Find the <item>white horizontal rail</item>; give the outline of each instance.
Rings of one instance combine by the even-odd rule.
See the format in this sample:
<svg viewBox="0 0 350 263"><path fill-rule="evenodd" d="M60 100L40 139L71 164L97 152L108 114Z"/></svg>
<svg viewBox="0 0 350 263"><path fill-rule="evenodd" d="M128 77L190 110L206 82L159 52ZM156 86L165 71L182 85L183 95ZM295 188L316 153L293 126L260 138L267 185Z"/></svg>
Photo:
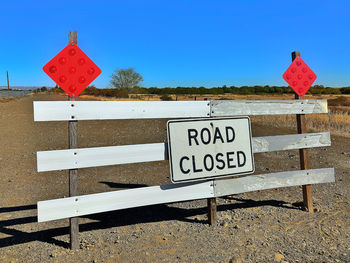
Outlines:
<svg viewBox="0 0 350 263"><path fill-rule="evenodd" d="M38 172L59 170L83 168L104 166L122 164L146 162L167 160L166 143L153 143L151 144L126 145L124 146L113 146L89 148L84 148L61 150L37 152L37 166Z"/></svg>
<svg viewBox="0 0 350 263"><path fill-rule="evenodd" d="M79 120L99 120L122 119L145 119L168 118L208 117L210 116L210 105L209 101L73 101L38 101L34 103L34 121L56 121Z"/></svg>
<svg viewBox="0 0 350 263"><path fill-rule="evenodd" d="M143 162L160 161L168 159L166 143L155 143L151 144L145 144L118 146L70 149L65 150L45 151L37 152L37 168L39 172L48 171L94 167L112 165ZM331 141L329 132L321 133L297 134L289 135L258 137L253 138L253 152L255 153L276 151L306 148L331 146Z"/></svg>
<svg viewBox="0 0 350 263"><path fill-rule="evenodd" d="M324 113L328 113L327 100L224 100L220 101L211 101L211 116L214 117L224 116L241 115L268 115L291 114L303 114Z"/></svg>
<svg viewBox="0 0 350 263"><path fill-rule="evenodd" d="M292 186L335 182L334 172L334 168L321 168L323 169L301 170L267 174L253 175L245 177L223 180L215 181L215 196L217 197L248 192L278 188L283 187L288 187Z"/></svg>
<svg viewBox="0 0 350 263"><path fill-rule="evenodd" d="M326 147L331 145L330 132L321 132L319 133L306 133L302 134L282 135L273 136L255 137L253 139L253 152L256 153L277 151L298 149L318 147Z"/></svg>
<svg viewBox="0 0 350 263"><path fill-rule="evenodd" d="M288 114L297 114L328 113L327 100L263 100L259 101L255 100L249 101L230 100L222 101L126 101L77 101L73 102L65 101L40 101L34 102L34 121L57 121L80 120L97 120L120 119L141 119L170 118L207 117L223 116L246 115L265 115Z"/></svg>
<svg viewBox="0 0 350 263"><path fill-rule="evenodd" d="M128 208L159 204L176 202L216 197L235 194L252 191L291 186L310 184L334 182L334 168L318 169L268 174L254 175L233 179L182 184L145 187L136 189L124 190L58 199L38 202L38 221L41 222L86 215Z"/></svg>
<svg viewBox="0 0 350 263"><path fill-rule="evenodd" d="M42 222L47 221L91 214L108 211L118 210L128 208L167 203L201 199L214 196L213 182L211 181L197 183L175 184L159 186L144 187L140 188L94 194L81 196L38 202L38 222Z"/></svg>

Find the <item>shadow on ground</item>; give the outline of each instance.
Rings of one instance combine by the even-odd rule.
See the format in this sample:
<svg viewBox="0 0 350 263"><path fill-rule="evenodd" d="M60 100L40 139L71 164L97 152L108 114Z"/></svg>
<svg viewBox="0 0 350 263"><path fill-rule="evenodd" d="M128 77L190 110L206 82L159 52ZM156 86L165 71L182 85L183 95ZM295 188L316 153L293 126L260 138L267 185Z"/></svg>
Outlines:
<svg viewBox="0 0 350 263"><path fill-rule="evenodd" d="M158 222L172 220L177 220L187 222L204 224L208 223L207 220L190 219L194 216L206 214L208 207L194 208L180 208L168 206L167 204L156 205L102 213L82 217L94 220L95 222L84 223L79 225L79 231L84 232L99 229L106 229L114 227L119 227L141 223ZM0 232L11 236L0 239L0 248L36 241L45 242L66 248L70 247L68 243L57 239L55 237L69 234L69 227L61 227L30 232L21 231L13 228L16 225L22 225L37 222L37 216L29 216L27 217L6 220L0 221ZM224 197L224 199L237 201L234 203L226 204L217 206L217 210L221 211L264 206L282 207L288 209L301 209L300 204L292 204L287 202L275 200L270 200L256 201L249 199L230 197ZM25 205L27 206L6 207L0 208L0 213L8 213L29 210L37 210L37 205ZM146 186L144 185L123 185L118 183L106 182L101 182L113 188L136 188Z"/></svg>

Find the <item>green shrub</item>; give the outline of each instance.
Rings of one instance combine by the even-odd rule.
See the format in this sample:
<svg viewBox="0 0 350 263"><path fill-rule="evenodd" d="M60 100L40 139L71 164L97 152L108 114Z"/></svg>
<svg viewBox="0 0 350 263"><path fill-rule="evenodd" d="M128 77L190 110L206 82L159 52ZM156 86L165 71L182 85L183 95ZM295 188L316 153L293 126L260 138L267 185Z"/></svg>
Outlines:
<svg viewBox="0 0 350 263"><path fill-rule="evenodd" d="M159 98L163 101L172 101L173 100L172 97L166 94L163 95Z"/></svg>
<svg viewBox="0 0 350 263"><path fill-rule="evenodd" d="M127 98L129 97L127 92L126 90L112 89L98 89L94 86L89 86L81 93L87 95L99 96L110 97L123 98Z"/></svg>

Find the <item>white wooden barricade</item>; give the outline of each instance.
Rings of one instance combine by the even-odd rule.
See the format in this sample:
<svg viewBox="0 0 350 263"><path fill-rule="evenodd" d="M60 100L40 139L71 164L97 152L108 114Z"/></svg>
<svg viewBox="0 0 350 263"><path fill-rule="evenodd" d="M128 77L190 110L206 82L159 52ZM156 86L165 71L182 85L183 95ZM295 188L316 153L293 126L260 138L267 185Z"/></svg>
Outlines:
<svg viewBox="0 0 350 263"><path fill-rule="evenodd" d="M86 195L38 202L38 221L42 222L128 208L150 205L217 197L259 190L310 184L335 182L334 168L324 168L254 175L230 179L156 186ZM123 101L56 101L34 102L34 121L98 120L115 119L134 119L208 117L247 115L305 114L320 113L328 113L327 100L262 100L260 101L188 101L163 102ZM123 164L168 160L166 143L145 144L71 149L37 152L37 166L39 172ZM329 131L320 133L296 134L275 136L253 137L253 153L331 146Z"/></svg>

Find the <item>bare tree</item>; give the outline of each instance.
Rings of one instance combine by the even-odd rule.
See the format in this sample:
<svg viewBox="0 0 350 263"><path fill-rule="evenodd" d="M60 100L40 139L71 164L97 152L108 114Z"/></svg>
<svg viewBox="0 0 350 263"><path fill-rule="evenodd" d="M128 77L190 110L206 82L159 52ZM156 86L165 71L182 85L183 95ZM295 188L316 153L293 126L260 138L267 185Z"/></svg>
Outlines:
<svg viewBox="0 0 350 263"><path fill-rule="evenodd" d="M143 82L143 77L132 68L127 68L129 69L116 69L112 75L111 74L111 78L110 85L117 89L123 89L129 91L134 87L138 85L142 80Z"/></svg>

